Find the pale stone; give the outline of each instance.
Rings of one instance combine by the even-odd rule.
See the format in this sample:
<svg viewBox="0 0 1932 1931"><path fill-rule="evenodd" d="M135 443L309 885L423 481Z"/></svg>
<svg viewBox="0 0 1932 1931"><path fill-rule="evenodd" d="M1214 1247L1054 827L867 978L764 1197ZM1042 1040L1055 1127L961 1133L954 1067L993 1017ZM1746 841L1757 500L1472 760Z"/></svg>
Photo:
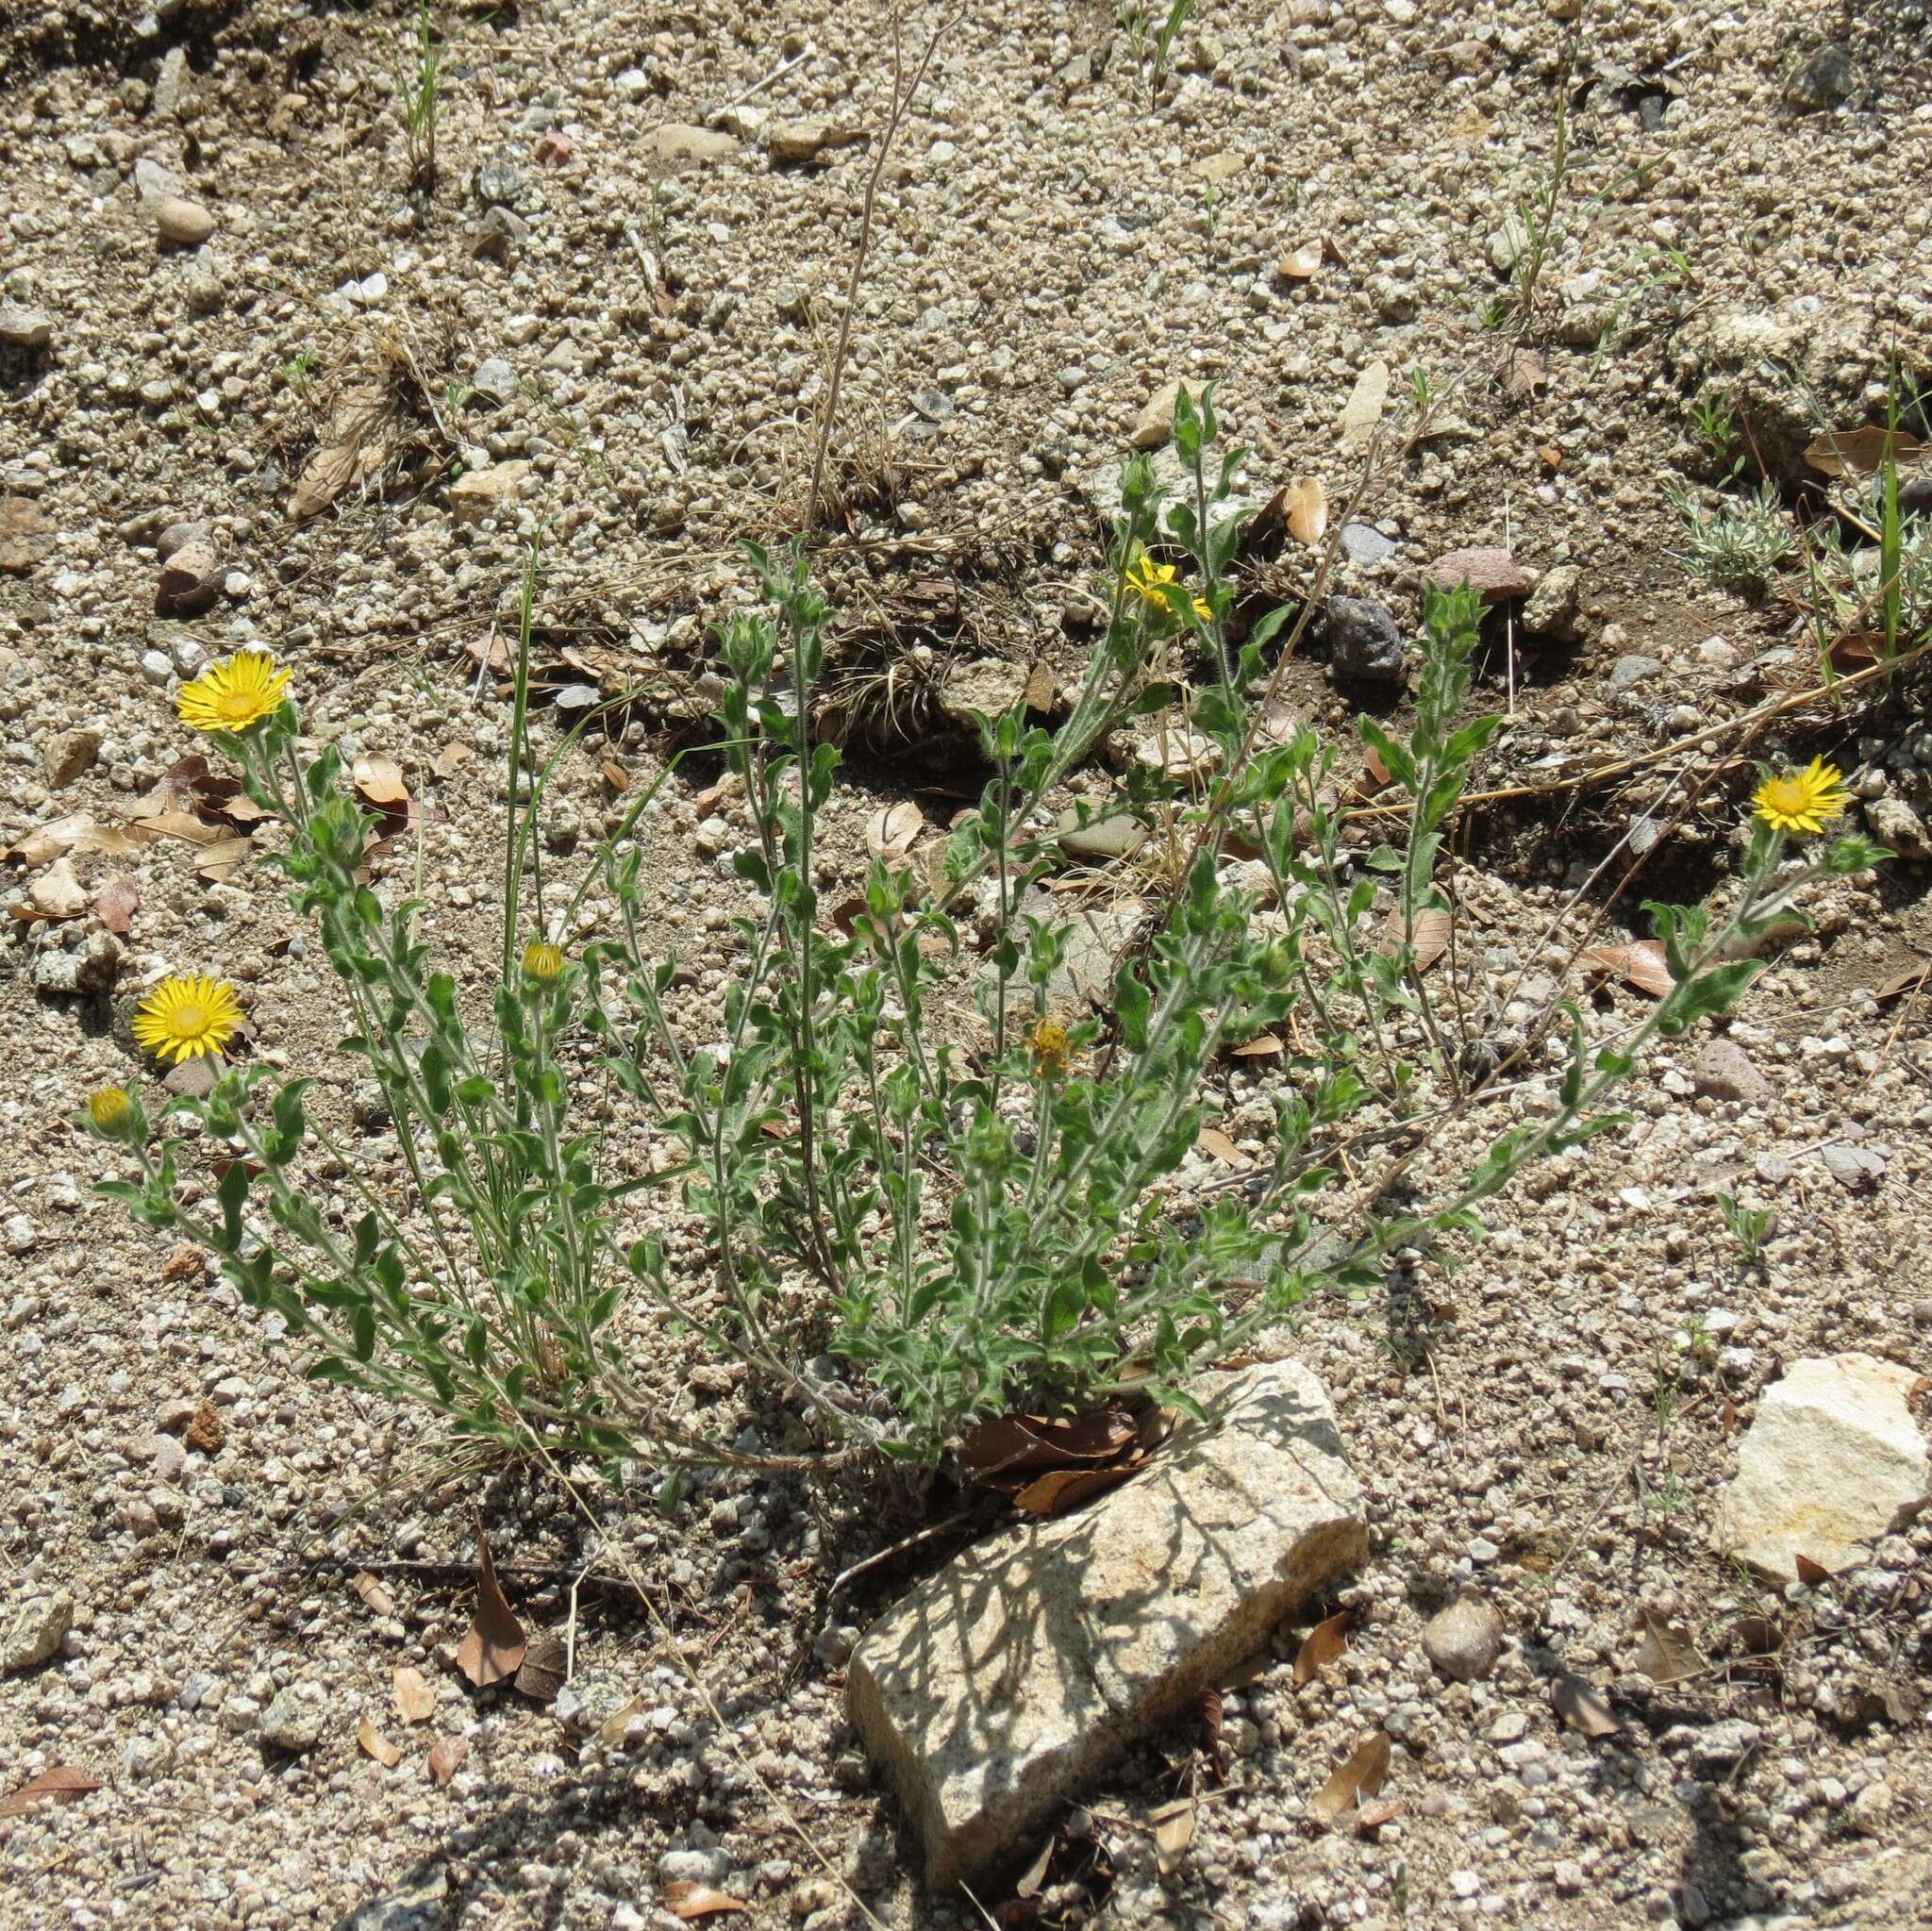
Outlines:
<svg viewBox="0 0 1932 1931"><path fill-rule="evenodd" d="M1436 588L1448 592L1468 580L1487 605L1528 594L1536 585L1507 550L1487 545L1456 550L1446 554L1428 566L1425 576Z"/></svg>
<svg viewBox="0 0 1932 1931"><path fill-rule="evenodd" d="M855 143L864 138L860 129L816 116L771 122L766 134L767 152L772 162L782 165L816 162L824 158L827 151Z"/></svg>
<svg viewBox="0 0 1932 1931"><path fill-rule="evenodd" d="M1740 1449L1738 1473L1720 1500L1713 1538L1716 1548L1775 1578L1793 1581L1799 1554L1833 1571L1870 1559L1870 1543L1900 1527L1923 1507L1928 1495L1928 1449L1907 1406L1917 1376L1907 1368L1866 1355L1800 1359L1761 1394L1756 1415Z"/></svg>
<svg viewBox="0 0 1932 1931"><path fill-rule="evenodd" d="M152 218L159 234L168 241L184 246L198 246L213 233L215 223L209 212L199 204L182 197L173 196L155 201L151 208Z"/></svg>
<svg viewBox="0 0 1932 1931"><path fill-rule="evenodd" d="M1167 383L1154 392L1143 407L1129 439L1135 448L1152 451L1166 443L1172 434L1180 384L1177 380Z"/></svg>
<svg viewBox="0 0 1932 1931"><path fill-rule="evenodd" d="M1495 1610L1478 1590L1465 1588L1453 1602L1436 1614L1424 1627L1422 1641L1427 1656L1441 1673L1456 1682L1472 1682L1487 1677L1497 1660L1502 1646L1503 1627Z"/></svg>
<svg viewBox="0 0 1932 1931"><path fill-rule="evenodd" d="M994 722L1010 710L1024 698L1029 679L1028 667L995 658L971 659L949 670L935 695L939 709L956 724L975 732L974 711Z"/></svg>
<svg viewBox="0 0 1932 1931"><path fill-rule="evenodd" d="M659 125L650 137L649 147L660 159L676 162L687 161L704 163L727 158L738 150L738 142L730 134L688 125L672 123Z"/></svg>
<svg viewBox="0 0 1932 1931"><path fill-rule="evenodd" d="M1197 1388L1210 1422L1183 1423L1149 1471L1074 1514L1009 1530L964 1554L897 1604L862 1638L849 1664L845 1708L861 1740L899 1791L924 1846L928 1883L941 1888L993 1869L1074 1790L1261 1646L1277 1623L1368 1554L1360 1490L1346 1461L1330 1403L1317 1377L1296 1362L1267 1363Z"/></svg>
<svg viewBox="0 0 1932 1931"><path fill-rule="evenodd" d="M509 505L520 492L532 465L528 460L513 460L468 472L452 483L448 492L451 513L458 523L475 523Z"/></svg>
<svg viewBox="0 0 1932 1931"><path fill-rule="evenodd" d="M69 1629L75 1606L72 1596L61 1594L25 1603L17 1611L0 1652L0 1670L11 1672L34 1668L51 1659L59 1650Z"/></svg>

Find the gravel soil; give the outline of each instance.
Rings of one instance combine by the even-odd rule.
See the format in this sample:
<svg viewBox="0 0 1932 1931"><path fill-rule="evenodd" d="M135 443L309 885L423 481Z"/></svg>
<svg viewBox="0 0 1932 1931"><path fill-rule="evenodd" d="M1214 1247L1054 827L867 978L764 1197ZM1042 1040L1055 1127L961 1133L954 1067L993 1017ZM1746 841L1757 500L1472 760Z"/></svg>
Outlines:
<svg viewBox="0 0 1932 1931"><path fill-rule="evenodd" d="M1925 678L1820 692L1789 565L1754 602L1687 576L1668 487L1759 462L1788 503L1824 487L1792 454L1816 430L1882 416L1888 355L1923 370L1932 338L1932 30L1924 8L1646 0L1201 0L1163 81L1103 2L958 8L880 183L828 480L838 499L818 565L842 616L833 655L848 768L828 817L828 903L858 881L881 806L910 800L930 841L978 784L972 741L945 707L959 665L1078 668L1092 623L1103 537L1091 484L1166 381L1216 379L1243 489L1311 475L1356 527L1337 586L1409 628L1435 558L1469 545L1574 570L1575 591L1542 631L1495 618L1479 696L1510 714L1455 855L1471 1026L1531 1074L1422 1148L1409 1177L1460 1173L1507 1114L1547 1100L1545 1003L1561 990L1611 1027L1641 1015L1645 995L1574 965L1595 917L1608 941L1645 932L1638 902L1724 891L1754 758L1825 757L1899 858L1816 900L1724 1034L1750 1078L1712 1079L1703 1032L1658 1051L1632 1084L1625 1127L1561 1157L1492 1205L1491 1239L1452 1270L1417 1256L1380 1294L1310 1309L1281 1347L1324 1375L1372 1504L1346 1652L1297 1688L1299 1629L1224 1698L1220 1769L1191 1724L1128 1756L1069 1821L1037 1893L925 1891L841 1714L841 1669L861 1626L916 1571L887 1563L834 1599L831 1579L919 1520L896 1504L737 1472L654 1507L655 1482L585 1490L456 1462L419 1419L306 1380L301 1357L169 1242L93 1197L99 1150L69 1124L91 1089L125 1081L164 1098L128 1031L134 1004L167 972L217 972L241 988L249 1052L320 1080L315 1112L378 1175L400 1158L346 1061L336 988L242 827L73 855L78 916L40 917L68 888L28 836L76 814L114 821L194 749L169 693L210 658L258 640L290 666L310 727L352 754L396 759L421 813L425 934L479 987L493 957L518 583L534 537L541 750L594 692L641 688L609 735L571 751L544 829L550 880L572 881L627 792L703 734L710 624L753 591L743 541L797 525L874 149L891 100L891 15L883 4L433 9L444 42L434 190L413 194L396 76L413 20L390 6L58 4L0 17L0 1624L72 1606L47 1658L0 1676L0 1785L59 1765L102 1788L0 1823L0 1925L322 1926L411 1883L442 1890L384 1926L657 1926L668 1885L713 1886L746 1907L741 1923L936 1926L1182 1923L1191 1927L1932 1923L1932 1524L1881 1541L1864 1567L1779 1591L1712 1554L1713 1507L1765 1380L1800 1356L1856 1350L1924 1366L1932 1343L1932 990L1890 990L1931 948ZM653 914L714 1011L729 973L745 825L693 757L673 772L643 821ZM456 1669L480 1521L526 1625L568 1637L574 1674L558 1702L472 1689ZM641 1369L726 1436L771 1440L758 1395L638 1317ZM1502 293L1569 100L1568 170L1525 348L1481 312ZM1283 694L1343 742L1363 707L1401 715L1399 689L1337 675L1318 623ZM1365 1733L1395 1744L1375 1829L1321 1831L1307 1802ZM1422 1647L1424 1623L1478 1584L1504 1633L1488 1674L1458 1682ZM1336 423L1374 362L1392 372L1388 432L1366 471ZM1272 1120L1265 1059L1239 1062L1218 1094L1238 1150ZM1586 1737L1553 1709L1550 1684L1574 1671L1607 1696L1619 1728ZM1659 1683L1643 1612L1696 1643L1707 1667ZM1725 1231L1716 1194L1774 1215L1760 1265ZM1204 1792L1191 1842L1160 1856L1149 1813ZM1252 564L1257 596L1305 588L1303 549ZM419 1671L434 1714L410 1723L392 1706L392 1671ZM384 891L408 889L419 847L398 841ZM1112 902L1146 890L1130 866L1094 883ZM468 1752L445 1784L431 1775L435 1739ZM365 1718L402 1753L386 1767L357 1738ZM908 6L908 66L938 11ZM1731 407L1723 436L1702 433L1696 402Z"/></svg>

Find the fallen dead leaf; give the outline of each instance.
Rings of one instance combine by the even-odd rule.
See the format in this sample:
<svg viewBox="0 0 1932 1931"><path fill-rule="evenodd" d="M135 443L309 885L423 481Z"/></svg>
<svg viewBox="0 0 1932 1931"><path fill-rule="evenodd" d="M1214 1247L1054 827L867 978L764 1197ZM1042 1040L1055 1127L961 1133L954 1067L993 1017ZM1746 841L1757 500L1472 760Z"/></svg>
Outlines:
<svg viewBox="0 0 1932 1931"><path fill-rule="evenodd" d="M621 793L627 790L630 782L630 774L616 758L607 756L602 760L601 766L603 777L608 788L615 793Z"/></svg>
<svg viewBox="0 0 1932 1931"><path fill-rule="evenodd" d="M917 841L924 828L924 821L918 806L903 801L880 809L868 820L865 836L868 853L875 860L892 863L904 858Z"/></svg>
<svg viewBox="0 0 1932 1931"><path fill-rule="evenodd" d="M1122 1483L1147 1465L1145 1457L1140 1457L1101 1468L1051 1470L1021 1489L1013 1497L1015 1505L1025 1513L1042 1518L1057 1516Z"/></svg>
<svg viewBox="0 0 1932 1931"><path fill-rule="evenodd" d="M463 650L473 660L494 675L508 675L512 660L507 644L498 635L493 627L464 643Z"/></svg>
<svg viewBox="0 0 1932 1931"><path fill-rule="evenodd" d="M468 1755L470 1746L466 1740L441 1736L427 1754L427 1767L439 1785L446 1787Z"/></svg>
<svg viewBox="0 0 1932 1931"><path fill-rule="evenodd" d="M1532 399L1538 391L1549 385L1550 377L1540 357L1532 348L1518 347L1511 350L1505 363L1502 381L1505 395L1513 402Z"/></svg>
<svg viewBox="0 0 1932 1931"><path fill-rule="evenodd" d="M1193 1839L1198 1814L1198 1802L1191 1797L1161 1806L1148 1814L1154 1828L1158 1868L1161 1875L1171 1875L1181 1864Z"/></svg>
<svg viewBox="0 0 1932 1931"><path fill-rule="evenodd" d="M691 1880L675 1880L666 1885L662 1900L666 1908L681 1921L690 1922L711 1914L740 1912L749 1908L742 1901L707 1885Z"/></svg>
<svg viewBox="0 0 1932 1931"><path fill-rule="evenodd" d="M110 879L97 893L94 903L95 914L105 927L118 936L126 937L130 933L133 914L141 903L137 883L130 874L121 874Z"/></svg>
<svg viewBox="0 0 1932 1931"><path fill-rule="evenodd" d="M1588 968L1620 977L1633 987L1659 999L1671 992L1674 983L1663 946L1656 941L1641 941L1624 945L1603 945L1587 948L1580 956L1579 962Z"/></svg>
<svg viewBox="0 0 1932 1931"><path fill-rule="evenodd" d="M1042 1847L1014 1884L1015 1897L1024 1900L1029 1900L1037 1896L1044 1883L1056 1846L1056 1838L1050 1833Z"/></svg>
<svg viewBox="0 0 1932 1931"><path fill-rule="evenodd" d="M1909 992L1915 993L1932 980L1932 959L1892 976L1874 990L1874 996L1879 1004L1890 1003Z"/></svg>
<svg viewBox="0 0 1932 1931"><path fill-rule="evenodd" d="M289 504L290 520L300 522L325 510L356 478L359 460L358 450L353 443L325 446L316 451L303 470Z"/></svg>
<svg viewBox="0 0 1932 1931"><path fill-rule="evenodd" d="M563 1639L552 1633L541 1634L528 1643L524 1658L516 1673L514 1686L521 1694L541 1703L554 1701L566 1676L567 1650Z"/></svg>
<svg viewBox="0 0 1932 1931"><path fill-rule="evenodd" d="M617 1748L623 1744L631 1723L642 1713L644 1706L643 1696L640 1694L633 1697L600 1725L596 1735L598 1742L608 1748Z"/></svg>
<svg viewBox="0 0 1932 1931"><path fill-rule="evenodd" d="M1390 948L1406 941L1410 945L1414 956L1414 970L1420 973L1426 970L1447 951L1452 930L1452 913L1440 908L1424 908L1418 911L1409 924L1406 926L1399 905L1392 908L1388 923Z"/></svg>
<svg viewBox="0 0 1932 1931"><path fill-rule="evenodd" d="M1223 1161L1241 1166L1251 1164L1251 1160L1229 1137L1219 1129L1210 1125L1203 1125L1197 1134L1196 1146L1203 1151Z"/></svg>
<svg viewBox="0 0 1932 1931"><path fill-rule="evenodd" d="M70 1802L101 1788L100 1781L85 1771L57 1765L38 1773L18 1789L0 1800L0 1818L20 1815L29 1811L43 1801L52 1804Z"/></svg>
<svg viewBox="0 0 1932 1931"><path fill-rule="evenodd" d="M1399 1815L1404 1807L1399 1800L1384 1799L1372 1802L1361 1806L1357 1812L1355 1823L1356 1831L1361 1835L1370 1835Z"/></svg>
<svg viewBox="0 0 1932 1931"><path fill-rule="evenodd" d="M356 757L352 767L352 777L357 790L367 802L380 808L408 803L409 793L400 767L394 758L383 754L366 754Z"/></svg>
<svg viewBox="0 0 1932 1931"><path fill-rule="evenodd" d="M14 917L24 922L58 922L79 917L91 905L90 895L75 873L71 857L61 856L30 882L25 899L9 907Z"/></svg>
<svg viewBox="0 0 1932 1931"><path fill-rule="evenodd" d="M1924 454L1926 444L1907 431L1868 425L1850 430L1820 433L1806 448L1805 460L1823 474L1837 478L1851 474L1869 475L1876 474L1887 462L1910 463Z"/></svg>
<svg viewBox="0 0 1932 1931"><path fill-rule="evenodd" d="M1058 698L1058 682L1050 666L1042 660L1034 663L1029 672L1024 692L1025 707L1030 710L1044 713L1053 711L1057 707Z"/></svg>
<svg viewBox="0 0 1932 1931"><path fill-rule="evenodd" d="M432 770L438 777L448 778L475 757L474 747L460 741L454 741L443 747L432 760Z"/></svg>
<svg viewBox="0 0 1932 1931"><path fill-rule="evenodd" d="M1324 1825L1331 1825L1360 1797L1373 1797L1380 1791L1390 1765L1391 1743L1387 1732L1376 1731L1366 1738L1308 1803L1309 1814Z"/></svg>
<svg viewBox="0 0 1932 1931"><path fill-rule="evenodd" d="M1346 1650L1345 1632L1351 1612L1343 1609L1317 1623L1305 1636L1299 1647L1293 1668L1292 1680L1296 1688L1304 1687L1330 1663L1339 1659Z"/></svg>
<svg viewBox="0 0 1932 1931"><path fill-rule="evenodd" d="M1785 1643L1787 1631L1771 1618L1757 1614L1745 1614L1738 1617L1729 1627L1745 1656L1768 1657L1779 1656Z"/></svg>
<svg viewBox="0 0 1932 1931"><path fill-rule="evenodd" d="M1328 519L1328 505L1325 488L1319 477L1310 476L1298 479L1288 488L1284 510L1288 531L1300 544L1311 548L1319 544L1326 529Z"/></svg>
<svg viewBox="0 0 1932 1931"><path fill-rule="evenodd" d="M234 837L206 846L197 868L198 875L205 880L219 883L228 881L254 852L253 841L246 837Z"/></svg>
<svg viewBox="0 0 1932 1931"><path fill-rule="evenodd" d="M181 1243L172 1251L160 1273L163 1283L175 1284L199 1280L207 1275L209 1270L208 1257L203 1250L189 1243Z"/></svg>
<svg viewBox="0 0 1932 1931"><path fill-rule="evenodd" d="M513 1676L523 1661L527 1642L522 1625L511 1611L498 1585L486 1536L478 1529L477 1606L473 1620L458 1647L458 1665L473 1686L485 1687Z"/></svg>
<svg viewBox="0 0 1932 1931"><path fill-rule="evenodd" d="M351 1587L374 1616L384 1618L393 1617L395 1609L394 1601L387 1589L375 1575L366 1571L359 1571L351 1579Z"/></svg>
<svg viewBox="0 0 1932 1931"><path fill-rule="evenodd" d="M1117 1458L1139 1440L1135 1417L1123 1407L1109 1406L1069 1420L1010 1413L975 1420L964 1431L960 1457L967 1478L980 1484L1048 1471L1093 1466Z"/></svg>
<svg viewBox="0 0 1932 1931"><path fill-rule="evenodd" d="M1265 1032L1229 1047L1230 1057L1241 1058L1269 1058L1281 1057L1286 1049L1283 1041L1275 1035Z"/></svg>
<svg viewBox="0 0 1932 1931"><path fill-rule="evenodd" d="M1324 242L1318 239L1293 250L1282 257L1277 263L1277 274L1285 279L1305 280L1312 278L1323 265L1325 252Z"/></svg>
<svg viewBox="0 0 1932 1931"><path fill-rule="evenodd" d="M1674 1684L1699 1675L1709 1666L1690 1640L1673 1629L1667 1620L1646 1606L1641 1614L1644 1635L1636 1658L1636 1668L1659 1685Z"/></svg>
<svg viewBox="0 0 1932 1931"><path fill-rule="evenodd" d="M427 1722L433 1717L437 1700L435 1689L422 1673L411 1667L399 1665L391 1671L392 1702L398 1715L406 1724L414 1724Z"/></svg>
<svg viewBox="0 0 1932 1931"><path fill-rule="evenodd" d="M1383 411L1389 389L1390 372L1386 361L1378 359L1370 363L1357 379L1338 424L1342 453L1347 454L1365 448L1373 437Z"/></svg>
<svg viewBox="0 0 1932 1931"><path fill-rule="evenodd" d="M1822 1564L1801 1553L1794 1553L1793 1563L1798 1582L1807 1587L1815 1587L1829 1580L1831 1572Z"/></svg>
<svg viewBox="0 0 1932 1931"><path fill-rule="evenodd" d="M403 1752L384 1738L368 1716L364 1714L358 1726L357 1740L362 1750L385 1767L394 1767L401 1759Z"/></svg>
<svg viewBox="0 0 1932 1931"><path fill-rule="evenodd" d="M1624 1727L1601 1697L1584 1678L1562 1671L1554 1677L1551 1688L1552 1706L1558 1717L1567 1726L1587 1738L1599 1738L1619 1734Z"/></svg>

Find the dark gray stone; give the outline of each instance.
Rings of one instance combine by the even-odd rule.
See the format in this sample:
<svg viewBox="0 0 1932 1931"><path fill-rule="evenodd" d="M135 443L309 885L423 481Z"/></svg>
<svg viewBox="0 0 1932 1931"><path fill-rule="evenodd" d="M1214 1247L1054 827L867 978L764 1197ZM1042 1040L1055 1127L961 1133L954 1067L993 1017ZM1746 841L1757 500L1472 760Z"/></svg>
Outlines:
<svg viewBox="0 0 1932 1931"><path fill-rule="evenodd" d="M1385 682L1400 681L1404 675L1406 641L1402 628L1386 607L1368 599L1336 596L1328 604L1325 630L1335 670L1339 674Z"/></svg>

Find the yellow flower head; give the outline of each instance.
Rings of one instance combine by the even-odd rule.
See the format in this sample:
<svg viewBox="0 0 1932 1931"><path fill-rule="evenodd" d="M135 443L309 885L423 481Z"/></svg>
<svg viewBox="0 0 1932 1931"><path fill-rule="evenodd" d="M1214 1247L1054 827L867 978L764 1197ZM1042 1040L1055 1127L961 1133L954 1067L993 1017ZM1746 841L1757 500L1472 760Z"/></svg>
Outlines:
<svg viewBox="0 0 1932 1931"><path fill-rule="evenodd" d="M87 1103L90 1119L95 1130L105 1136L113 1137L124 1131L133 1110L130 1096L122 1088L107 1088L92 1093Z"/></svg>
<svg viewBox="0 0 1932 1931"><path fill-rule="evenodd" d="M1765 778L1753 796L1756 815L1774 831L1814 834L1822 832L1826 823L1842 812L1850 801L1839 769L1815 757L1806 769Z"/></svg>
<svg viewBox="0 0 1932 1931"><path fill-rule="evenodd" d="M1066 1072L1071 1057L1071 1040L1066 1028L1056 1020L1041 1017L1027 1034L1027 1042L1032 1055L1034 1074L1039 1077L1058 1076Z"/></svg>
<svg viewBox="0 0 1932 1931"><path fill-rule="evenodd" d="M1126 586L1160 615L1172 614L1163 591L1163 587L1178 584L1178 567L1172 564L1158 564L1142 550L1130 565L1125 574ZM1204 597L1195 596L1191 599L1194 614L1205 622L1212 616L1212 608Z"/></svg>
<svg viewBox="0 0 1932 1931"><path fill-rule="evenodd" d="M171 1054L177 1061L218 1053L238 1029L242 1017L232 985L208 977L169 977L158 984L138 1007L132 1026L138 1043L165 1060Z"/></svg>
<svg viewBox="0 0 1932 1931"><path fill-rule="evenodd" d="M541 984L550 984L557 980L564 970L565 958L561 950L553 943L540 941L527 945L522 959L523 970L529 978Z"/></svg>
<svg viewBox="0 0 1932 1931"><path fill-rule="evenodd" d="M262 651L243 650L212 666L179 691L177 702L178 716L192 728L204 732L243 732L274 712L281 702L289 682L289 673L276 665L272 656Z"/></svg>

